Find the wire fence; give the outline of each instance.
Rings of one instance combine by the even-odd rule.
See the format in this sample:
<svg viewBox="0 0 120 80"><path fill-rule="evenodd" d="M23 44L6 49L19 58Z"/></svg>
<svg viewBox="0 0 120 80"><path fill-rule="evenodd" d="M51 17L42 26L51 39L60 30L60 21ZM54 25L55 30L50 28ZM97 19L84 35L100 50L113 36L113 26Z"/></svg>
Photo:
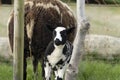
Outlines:
<svg viewBox="0 0 120 80"><path fill-rule="evenodd" d="M120 0L85 0L86 4L97 4L101 5L99 4L104 5L108 5L112 4L110 5L120 6ZM77 1L75 0L61 0L68 3L75 2Z"/></svg>
<svg viewBox="0 0 120 80"><path fill-rule="evenodd" d="M86 0L86 3L90 3L103 4L120 4L120 0Z"/></svg>
<svg viewBox="0 0 120 80"><path fill-rule="evenodd" d="M85 0L86 4L101 4L105 5L109 4L118 5L116 6L120 5L120 0ZM14 0L0 0L0 3L3 4L13 4ZM68 3L75 2L77 1L75 0L61 0ZM28 0L26 0L26 1L27 1Z"/></svg>

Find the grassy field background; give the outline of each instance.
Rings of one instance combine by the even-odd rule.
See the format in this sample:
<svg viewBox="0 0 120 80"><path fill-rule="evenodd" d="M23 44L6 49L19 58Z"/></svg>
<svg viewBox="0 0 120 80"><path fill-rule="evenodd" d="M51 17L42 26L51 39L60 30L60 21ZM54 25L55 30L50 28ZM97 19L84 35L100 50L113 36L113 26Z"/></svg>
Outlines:
<svg viewBox="0 0 120 80"><path fill-rule="evenodd" d="M92 60L94 61L88 60L83 60L85 61L81 61L80 64L79 68L79 72L77 76L77 80L120 80L120 64L113 64L109 62L97 60L98 61ZM12 76L13 72L13 68L11 63L0 62L0 80L13 80L13 74ZM27 73L28 71L27 80L33 80L33 74L31 62L27 61L29 62L28 64L28 66ZM38 75L39 73L38 79L41 80L42 80L41 73L41 69L39 64L39 70Z"/></svg>
<svg viewBox="0 0 120 80"><path fill-rule="evenodd" d="M120 17L120 7L117 7L113 5L94 5L90 4L92 5L86 5L86 16L87 18L90 22L91 27L89 32L91 33L89 34L97 34L108 35L118 37L120 37L119 32L120 34L120 23L119 25ZM76 8L75 6L77 5L73 4L69 4L73 10L74 14L76 14Z"/></svg>
<svg viewBox="0 0 120 80"><path fill-rule="evenodd" d="M92 5L86 5L86 15L88 19L90 22L91 26L90 30L90 34L100 34L113 36L118 37L120 37L119 33L120 31L120 23L119 25L120 17L120 7L117 7L113 5L94 5L90 4ZM0 6L0 36L7 36L7 20L10 13L10 10L11 12L13 6L3 5L4 6ZM72 9L75 15L76 15L76 7L75 3L70 3L69 5Z"/></svg>
<svg viewBox="0 0 120 80"><path fill-rule="evenodd" d="M12 9L12 6L8 5L2 5L4 6L0 6L0 37L6 37L7 35L7 26L8 16L9 16Z"/></svg>
<svg viewBox="0 0 120 80"><path fill-rule="evenodd" d="M120 23L119 25L120 19L120 7L116 7L112 5L86 5L86 15L89 21L90 21L91 27L89 33L90 34L99 34L108 35L116 37L120 37ZM97 58L95 59L91 59L91 57L87 57L83 60L80 63L79 69L79 73L77 77L77 80L120 80L120 59L116 59L112 61L101 59L97 59L99 58L93 55L92 58L95 57ZM12 9L12 6L4 5L2 6L0 6L0 37L7 37L7 21L9 14ZM12 62L5 61L4 59L0 59L0 80L13 80L13 76L12 75L13 73L13 69ZM31 61L28 61L28 70L27 68L28 75L28 79L26 80L32 80L33 76L32 65L31 66ZM76 13L75 4L71 3L69 4L73 10L74 14ZM43 80L41 78L41 69L39 64L39 80Z"/></svg>

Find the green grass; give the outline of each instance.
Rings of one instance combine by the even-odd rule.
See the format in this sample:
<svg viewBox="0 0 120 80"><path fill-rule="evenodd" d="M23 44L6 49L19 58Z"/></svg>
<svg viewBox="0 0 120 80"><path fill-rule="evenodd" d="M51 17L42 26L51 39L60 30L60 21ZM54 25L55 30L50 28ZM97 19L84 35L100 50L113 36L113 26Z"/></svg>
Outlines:
<svg viewBox="0 0 120 80"><path fill-rule="evenodd" d="M112 62L108 62L106 63L105 61L101 60L96 60L98 61L92 60L87 60L89 59L85 60L84 60L80 62L79 71L78 75L77 76L77 80L120 80L120 64L115 63L115 64L110 63ZM0 63L0 80L12 80L12 76L13 72L12 69L12 65L9 63L2 63L4 62ZM29 60L28 65L27 73L28 71L27 80L33 80L33 74L31 62ZM39 68L38 71L39 69L38 76L39 74L38 79L41 80L42 80L41 73L41 69L39 64Z"/></svg>
<svg viewBox="0 0 120 80"><path fill-rule="evenodd" d="M12 64L8 63L6 63L0 62L0 80L13 80L13 69Z"/></svg>
<svg viewBox="0 0 120 80"><path fill-rule="evenodd" d="M80 65L79 70L80 70L78 75L77 80L120 80L120 75L119 77L120 73L120 64L116 64L112 65L113 64L107 64L102 61L82 61Z"/></svg>
<svg viewBox="0 0 120 80"><path fill-rule="evenodd" d="M33 71L32 62L30 59L28 62L27 71L28 75L27 73L27 80L34 80L34 76L32 75L34 75ZM38 79L41 80L42 80L42 71L41 73L42 69L41 71L41 65L39 63L38 67L39 65L38 70Z"/></svg>

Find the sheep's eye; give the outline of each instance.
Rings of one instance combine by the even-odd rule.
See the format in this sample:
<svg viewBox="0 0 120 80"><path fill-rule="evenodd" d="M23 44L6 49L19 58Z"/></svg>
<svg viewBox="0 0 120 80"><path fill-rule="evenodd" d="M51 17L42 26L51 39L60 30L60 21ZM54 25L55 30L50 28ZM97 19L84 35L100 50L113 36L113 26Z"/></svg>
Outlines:
<svg viewBox="0 0 120 80"><path fill-rule="evenodd" d="M61 35L66 35L66 31L65 30L59 33L63 34Z"/></svg>

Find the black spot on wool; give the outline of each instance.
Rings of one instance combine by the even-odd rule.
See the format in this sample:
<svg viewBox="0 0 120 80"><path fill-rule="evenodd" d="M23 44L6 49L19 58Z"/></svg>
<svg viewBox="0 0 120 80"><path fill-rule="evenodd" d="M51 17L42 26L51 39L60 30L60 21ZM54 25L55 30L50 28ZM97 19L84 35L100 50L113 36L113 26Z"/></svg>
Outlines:
<svg viewBox="0 0 120 80"><path fill-rule="evenodd" d="M64 62L62 59L55 65L62 65Z"/></svg>
<svg viewBox="0 0 120 80"><path fill-rule="evenodd" d="M62 78L57 77L57 80L62 80Z"/></svg>
<svg viewBox="0 0 120 80"><path fill-rule="evenodd" d="M61 31L60 33L62 37L62 42L60 43L65 44L67 37L66 30Z"/></svg>

